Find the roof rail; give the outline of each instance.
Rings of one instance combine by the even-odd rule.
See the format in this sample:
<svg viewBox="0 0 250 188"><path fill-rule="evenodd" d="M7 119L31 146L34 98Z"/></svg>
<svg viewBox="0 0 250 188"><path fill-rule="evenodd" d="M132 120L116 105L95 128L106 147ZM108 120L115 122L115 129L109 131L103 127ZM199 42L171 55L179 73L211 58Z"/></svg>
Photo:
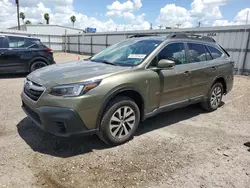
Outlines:
<svg viewBox="0 0 250 188"><path fill-rule="evenodd" d="M159 36L155 34L154 35L146 34L135 34L137 35L133 35L128 38L135 38L146 37L155 36Z"/></svg>
<svg viewBox="0 0 250 188"><path fill-rule="evenodd" d="M214 42L212 43L217 42L211 37L199 35L188 33L174 33L170 35L169 38L185 39L192 39L204 41L209 42Z"/></svg>

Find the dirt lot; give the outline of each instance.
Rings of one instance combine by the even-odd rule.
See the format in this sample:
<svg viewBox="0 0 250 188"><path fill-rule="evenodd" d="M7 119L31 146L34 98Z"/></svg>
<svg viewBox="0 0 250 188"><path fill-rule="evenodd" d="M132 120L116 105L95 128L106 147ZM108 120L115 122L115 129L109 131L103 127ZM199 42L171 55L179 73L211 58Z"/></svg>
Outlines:
<svg viewBox="0 0 250 188"><path fill-rule="evenodd" d="M1 77L0 82L1 89L0 96L0 187L33 187L51 187L55 188L86 187L138 187L161 188L174 187L197 188L233 187L240 188L250 188L250 145L246 144L250 141L250 77L236 77L233 91L224 98L222 106L216 111L212 113L205 113L196 105L161 114L142 123L134 139L123 145L116 147L108 147L95 136L65 139L45 134L32 125L20 108L21 103L20 96L23 85L23 77L10 77Z"/></svg>

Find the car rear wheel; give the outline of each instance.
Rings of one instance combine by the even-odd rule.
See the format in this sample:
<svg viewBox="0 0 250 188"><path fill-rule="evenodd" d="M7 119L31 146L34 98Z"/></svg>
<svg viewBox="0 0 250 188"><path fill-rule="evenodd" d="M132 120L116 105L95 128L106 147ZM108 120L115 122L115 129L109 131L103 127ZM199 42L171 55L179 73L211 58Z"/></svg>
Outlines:
<svg viewBox="0 0 250 188"><path fill-rule="evenodd" d="M224 91L223 90L223 85L220 83L218 82L213 85L213 86L210 90L207 97L207 100L201 104L202 108L206 110L206 111L210 111L210 112L215 110L220 106L222 99Z"/></svg>
<svg viewBox="0 0 250 188"><path fill-rule="evenodd" d="M137 128L140 121L140 112L138 107L135 102L131 99L127 97L117 97L108 105L104 113L104 115L101 122L99 133L99 137L105 142L110 145L117 145L122 144L131 139L133 136Z"/></svg>
<svg viewBox="0 0 250 188"><path fill-rule="evenodd" d="M44 62L42 61L37 61L33 62L30 68L30 72L32 72L43 67L47 66L48 65Z"/></svg>

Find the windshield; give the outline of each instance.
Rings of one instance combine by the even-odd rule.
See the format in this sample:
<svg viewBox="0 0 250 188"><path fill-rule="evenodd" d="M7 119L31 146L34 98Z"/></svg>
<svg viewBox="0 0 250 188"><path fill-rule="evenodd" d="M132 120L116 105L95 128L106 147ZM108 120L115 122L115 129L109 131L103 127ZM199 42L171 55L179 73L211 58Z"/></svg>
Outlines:
<svg viewBox="0 0 250 188"><path fill-rule="evenodd" d="M139 65L156 47L163 41L157 40L126 40L112 46L106 49L92 57L91 60L92 61L108 63L121 66L134 66Z"/></svg>

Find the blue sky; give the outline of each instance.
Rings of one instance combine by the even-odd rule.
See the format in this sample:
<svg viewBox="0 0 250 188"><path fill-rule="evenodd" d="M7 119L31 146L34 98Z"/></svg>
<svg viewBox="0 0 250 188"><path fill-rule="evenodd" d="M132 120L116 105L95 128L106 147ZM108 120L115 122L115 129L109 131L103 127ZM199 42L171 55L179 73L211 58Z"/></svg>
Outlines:
<svg viewBox="0 0 250 188"><path fill-rule="evenodd" d="M233 25L240 25L245 23L247 12L250 11L250 0L20 0L20 11L25 12L26 20L30 20L32 24L36 24L39 22L46 23L43 17L44 13L50 13L50 23L53 24L68 26L73 26L70 20L70 16L75 15L76 17L75 28L97 27L97 31L133 30L149 29L152 22L154 28L160 28L157 26L170 27L180 27L184 28L193 27L197 27L199 21L203 27ZM1 9L0 14L0 28L12 27L16 25L16 13L15 0L0 0L0 5Z"/></svg>
<svg viewBox="0 0 250 188"><path fill-rule="evenodd" d="M143 13L145 13L145 20L149 21L151 23L155 23L156 20L159 13L159 10L167 4L175 4L178 6L186 8L188 10L191 8L190 5L192 2L192 0L143 0L143 5L141 9L137 12L138 14ZM108 19L105 15L106 11L106 6L113 3L112 2L115 0L91 0L91 5L87 6L89 1L87 0L74 0L74 7L75 11L84 13L85 14L96 17L100 19ZM223 15L223 18L230 20L232 20L240 10L250 7L250 0L229 0L226 4L220 7L221 11ZM117 18L118 22L122 23L125 21L122 19L118 19ZM119 1L122 2L126 2L124 1Z"/></svg>

